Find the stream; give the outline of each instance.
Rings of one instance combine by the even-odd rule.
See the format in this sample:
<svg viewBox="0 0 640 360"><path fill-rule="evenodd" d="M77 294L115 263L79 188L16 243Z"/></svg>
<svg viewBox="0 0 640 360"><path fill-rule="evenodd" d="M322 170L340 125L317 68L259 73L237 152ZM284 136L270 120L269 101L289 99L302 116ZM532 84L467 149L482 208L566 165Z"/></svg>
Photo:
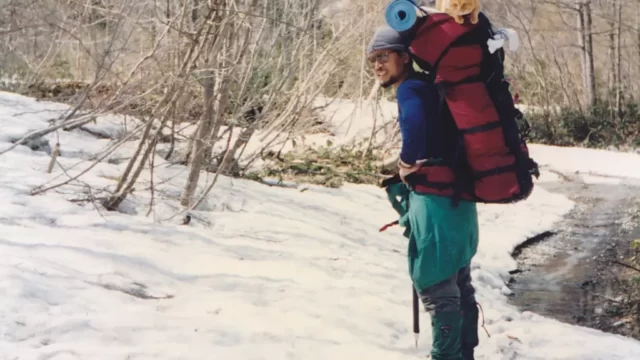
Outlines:
<svg viewBox="0 0 640 360"><path fill-rule="evenodd" d="M562 194L576 202L576 206L553 231L540 234L518 247L513 254L518 263L518 269L513 272L508 286L514 292L509 301L523 311L530 311L574 325L580 325L606 331L624 334L632 332L631 325L620 320L619 302L623 299L617 276L622 268L612 262L616 260L622 261L629 252L629 242L640 237L640 182L636 180L611 178L619 183L586 184L578 178L566 177L564 182L537 184L549 191Z"/></svg>

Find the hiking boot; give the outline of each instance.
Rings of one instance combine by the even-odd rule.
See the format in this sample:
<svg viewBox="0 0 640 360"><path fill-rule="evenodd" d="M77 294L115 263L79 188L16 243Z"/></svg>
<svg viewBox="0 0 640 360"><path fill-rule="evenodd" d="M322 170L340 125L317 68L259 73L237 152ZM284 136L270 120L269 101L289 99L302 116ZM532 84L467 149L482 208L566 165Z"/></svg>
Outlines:
<svg viewBox="0 0 640 360"><path fill-rule="evenodd" d="M474 348L478 346L479 342L478 331L478 323L479 311L476 303L475 302L468 304L464 304L461 309L462 313L462 321L461 340L462 356L463 360L474 360Z"/></svg>
<svg viewBox="0 0 640 360"><path fill-rule="evenodd" d="M462 322L463 322L461 313L457 312L441 312L431 316L433 343L431 353L431 359L436 360L462 360L461 349Z"/></svg>

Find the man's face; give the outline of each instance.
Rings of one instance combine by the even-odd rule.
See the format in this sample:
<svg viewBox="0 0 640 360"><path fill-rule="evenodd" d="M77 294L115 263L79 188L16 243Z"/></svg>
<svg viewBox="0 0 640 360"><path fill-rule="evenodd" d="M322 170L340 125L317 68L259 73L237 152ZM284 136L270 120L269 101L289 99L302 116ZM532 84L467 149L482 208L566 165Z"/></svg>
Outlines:
<svg viewBox="0 0 640 360"><path fill-rule="evenodd" d="M380 81L381 87L386 88L389 86L394 85L404 78L407 70L406 65L410 59L406 53L400 53L390 50L376 50L369 54L368 60L372 66L379 81Z"/></svg>

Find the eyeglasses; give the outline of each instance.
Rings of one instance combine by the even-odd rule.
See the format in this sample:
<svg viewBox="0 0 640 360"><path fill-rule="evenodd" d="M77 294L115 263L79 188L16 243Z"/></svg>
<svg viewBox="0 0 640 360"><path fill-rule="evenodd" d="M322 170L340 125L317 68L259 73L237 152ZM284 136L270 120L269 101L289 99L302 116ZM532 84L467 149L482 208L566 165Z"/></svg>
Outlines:
<svg viewBox="0 0 640 360"><path fill-rule="evenodd" d="M371 65L373 65L378 61L382 64L388 63L389 59L389 55L393 53L393 51L388 51L390 52L383 53L379 53L368 57L368 60Z"/></svg>

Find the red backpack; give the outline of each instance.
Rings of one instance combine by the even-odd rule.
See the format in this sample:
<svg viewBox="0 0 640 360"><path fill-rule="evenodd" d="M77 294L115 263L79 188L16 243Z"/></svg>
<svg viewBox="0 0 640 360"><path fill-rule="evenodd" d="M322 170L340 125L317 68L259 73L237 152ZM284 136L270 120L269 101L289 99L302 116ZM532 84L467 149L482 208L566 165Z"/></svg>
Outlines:
<svg viewBox="0 0 640 360"><path fill-rule="evenodd" d="M436 84L440 97L440 112L443 122L453 118L458 139L457 151L450 158L439 162L427 162L421 169L407 177L407 181L416 192L437 194L484 203L510 203L527 199L533 189L533 176L539 177L538 165L530 157L526 142L528 128L520 128L518 121L523 119L522 113L516 108L504 72L504 51L502 47L493 53L488 50L487 41L495 35L488 18L480 12L477 24L471 24L467 15L463 24L459 24L446 13L433 13L417 18L414 26L403 34L411 38L410 49L413 59L421 68L429 73L428 80Z"/></svg>

